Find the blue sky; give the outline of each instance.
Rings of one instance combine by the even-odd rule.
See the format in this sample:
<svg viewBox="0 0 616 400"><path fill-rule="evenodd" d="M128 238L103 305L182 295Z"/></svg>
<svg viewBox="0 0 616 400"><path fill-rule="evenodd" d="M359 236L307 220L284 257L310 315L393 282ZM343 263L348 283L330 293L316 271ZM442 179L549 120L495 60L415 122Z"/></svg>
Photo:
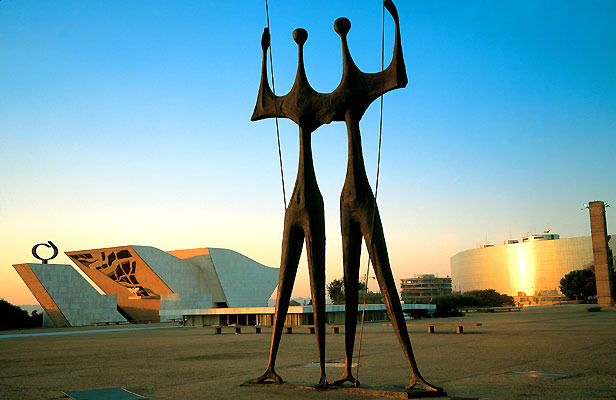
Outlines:
<svg viewBox="0 0 616 400"><path fill-rule="evenodd" d="M16 303L36 302L10 264L32 261L31 245L51 239L63 251L131 244L150 245L166 250L206 246L232 248L266 265L278 266L284 213L280 183L274 120L250 122L259 83L261 58L260 37L266 22L263 2L155 1L0 1L0 296ZM419 273L449 274L449 257L459 251L551 228L563 237L589 235L588 215L581 204L594 199L616 202L616 40L616 4L612 1L398 1L409 86L385 95L379 203L395 277L399 279ZM381 47L381 6L379 2L326 1L298 2L273 0L269 3L277 94L285 94L292 85L297 65L297 49L291 35L298 26L308 30L305 58L308 79L317 91L330 92L338 85L341 73L340 42L332 27L337 16L351 19L350 51L359 67L366 72L379 71ZM328 281L342 275L338 202L346 166L346 133L342 122L321 127L312 137L316 172L325 201ZM367 112L361 124L367 171L373 183L376 170L379 113L377 100ZM292 190L297 166L297 126L281 120L281 136L287 193ZM309 296L306 267L302 259L294 296ZM386 15L386 64L392 55L393 23ZM616 218L608 208L608 226L613 230ZM57 262L70 263L64 255Z"/></svg>

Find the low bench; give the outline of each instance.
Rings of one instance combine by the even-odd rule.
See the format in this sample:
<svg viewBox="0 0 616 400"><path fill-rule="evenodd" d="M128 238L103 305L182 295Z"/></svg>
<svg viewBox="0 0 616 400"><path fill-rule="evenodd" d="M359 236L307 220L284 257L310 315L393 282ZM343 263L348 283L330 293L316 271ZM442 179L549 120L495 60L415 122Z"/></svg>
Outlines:
<svg viewBox="0 0 616 400"><path fill-rule="evenodd" d="M519 306L506 306L502 307L469 307L460 309L460 311L467 313L490 313L509 312L522 311L523 307Z"/></svg>
<svg viewBox="0 0 616 400"><path fill-rule="evenodd" d="M207 325L209 326L204 326L204 328L210 328L215 329L215 334L222 334L222 329L225 328L232 328L235 330L235 334L241 334L242 332L242 328L254 328L256 333L260 334L262 331L262 326L258 325L259 326L239 325Z"/></svg>
<svg viewBox="0 0 616 400"><path fill-rule="evenodd" d="M427 327L427 333L435 333L435 326L456 326L456 334L462 334L464 330L464 326L482 326L482 323L410 323L412 324L407 323L407 326L422 326Z"/></svg>
<svg viewBox="0 0 616 400"><path fill-rule="evenodd" d="M456 326L456 333L461 334L464 332L464 326L482 326L482 323L407 323L406 326L422 326L427 328L427 333L435 333L435 327L440 326ZM383 324L386 326L390 326L393 324Z"/></svg>
<svg viewBox="0 0 616 400"><path fill-rule="evenodd" d="M292 334L293 332L293 328L302 328L307 329L310 334L315 334L315 326L313 325L286 325L284 328L286 333L288 334ZM326 328L331 328L333 334L338 334L341 327L344 327L344 325L326 325Z"/></svg>
<svg viewBox="0 0 616 400"><path fill-rule="evenodd" d="M108 321L105 321L101 322L90 322L89 324L93 326L99 326L106 325L104 326L111 325L130 324L130 322L128 321L114 321L110 322Z"/></svg>
<svg viewBox="0 0 616 400"><path fill-rule="evenodd" d="M511 306L513 307L497 307L491 308L489 312L493 313L496 312L504 312L521 311L522 309L522 307L517 307Z"/></svg>

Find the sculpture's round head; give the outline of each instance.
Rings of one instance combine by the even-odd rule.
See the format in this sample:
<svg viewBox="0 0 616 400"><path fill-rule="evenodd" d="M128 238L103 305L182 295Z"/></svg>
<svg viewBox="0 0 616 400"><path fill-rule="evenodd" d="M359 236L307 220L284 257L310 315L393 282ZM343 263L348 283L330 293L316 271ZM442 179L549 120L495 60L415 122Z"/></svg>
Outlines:
<svg viewBox="0 0 616 400"><path fill-rule="evenodd" d="M301 46L305 43L308 37L308 34L306 30L302 28L298 28L293 31L293 38L296 43Z"/></svg>
<svg viewBox="0 0 616 400"><path fill-rule="evenodd" d="M344 17L343 17L336 19L334 23L334 28L337 33L342 37L346 36L350 30L351 26L351 24L350 20Z"/></svg>

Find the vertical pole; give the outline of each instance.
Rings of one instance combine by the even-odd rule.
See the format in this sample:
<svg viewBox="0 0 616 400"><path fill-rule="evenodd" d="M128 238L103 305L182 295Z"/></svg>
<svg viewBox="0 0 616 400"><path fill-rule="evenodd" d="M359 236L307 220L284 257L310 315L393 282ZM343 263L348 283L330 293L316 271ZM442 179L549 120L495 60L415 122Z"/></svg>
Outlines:
<svg viewBox="0 0 616 400"><path fill-rule="evenodd" d="M601 307L614 307L611 278L611 271L609 270L607 228L605 212L605 203L602 201L593 201L588 204L590 217L591 233L597 292L598 305Z"/></svg>

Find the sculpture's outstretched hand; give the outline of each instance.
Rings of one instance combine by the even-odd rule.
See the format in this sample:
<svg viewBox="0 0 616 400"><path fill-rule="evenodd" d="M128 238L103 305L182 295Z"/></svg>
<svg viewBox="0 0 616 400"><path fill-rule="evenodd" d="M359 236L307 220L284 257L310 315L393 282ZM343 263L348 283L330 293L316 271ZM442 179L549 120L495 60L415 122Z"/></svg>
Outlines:
<svg viewBox="0 0 616 400"><path fill-rule="evenodd" d="M384 6L388 11L391 15L394 20L397 21L398 21L398 15L397 10L394 4L391 0L384 0L383 3Z"/></svg>
<svg viewBox="0 0 616 400"><path fill-rule="evenodd" d="M270 44L270 37L269 28L265 27L262 35L261 42L262 50L265 51L269 48Z"/></svg>

